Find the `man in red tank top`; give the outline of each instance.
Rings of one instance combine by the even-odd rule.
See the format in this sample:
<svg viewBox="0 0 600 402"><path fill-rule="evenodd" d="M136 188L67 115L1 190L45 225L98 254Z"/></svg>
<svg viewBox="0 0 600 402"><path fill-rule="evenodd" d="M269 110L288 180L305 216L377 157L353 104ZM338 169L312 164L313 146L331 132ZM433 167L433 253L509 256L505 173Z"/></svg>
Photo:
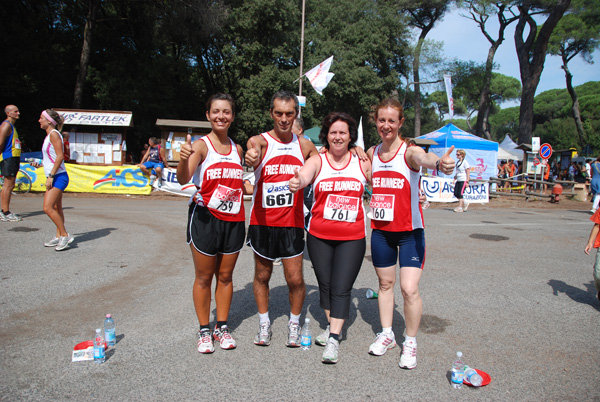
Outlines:
<svg viewBox="0 0 600 402"><path fill-rule="evenodd" d="M286 184L294 175L294 170L302 167L306 159L317 153L317 149L311 141L303 137L299 137L292 132L293 124L299 112L298 98L292 93L285 91L279 91L271 98L270 113L274 123L274 129L252 137L248 140L245 160L247 164L255 169L255 185L250 222L247 239L255 254L255 274L253 286L255 298L259 314L259 330L254 340L255 345L268 346L271 340L271 330L268 312L269 306L269 282L273 269L273 262L277 257L282 259L285 276L289 290L290 308L287 347L300 347L300 326L299 321L305 297L305 287L302 268L302 255L304 248L304 225L302 193L292 194Z"/></svg>

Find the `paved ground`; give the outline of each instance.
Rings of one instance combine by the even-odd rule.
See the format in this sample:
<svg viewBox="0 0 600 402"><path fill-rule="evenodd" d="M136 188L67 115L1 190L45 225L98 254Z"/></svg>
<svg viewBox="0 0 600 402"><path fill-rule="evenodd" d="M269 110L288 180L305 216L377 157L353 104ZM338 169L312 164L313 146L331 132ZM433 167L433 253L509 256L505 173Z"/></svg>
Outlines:
<svg viewBox="0 0 600 402"><path fill-rule="evenodd" d="M229 323L239 346L235 351L216 350L213 355L199 355L195 349L196 321L190 294L193 274L190 252L184 240L186 199L166 197L109 197L66 194L64 203L68 229L76 236L71 249L58 253L41 245L54 234L53 225L41 210L42 195L14 196L12 209L25 217L21 223L0 222L1 261L0 265L0 400L39 400L188 401L205 399L256 400L435 400L600 401L600 305L591 281L593 258L582 253L591 228L587 203L561 204L560 209L540 203L472 206L467 214L452 214L450 205L436 206L426 211L428 252L421 290L424 301L424 315L419 337L418 367L410 372L398 368L399 348L390 350L384 357L373 357L366 353L379 327L377 301L365 299L365 290L378 286L369 251L353 292L351 317L345 328L338 365L327 366L320 363L321 348L314 346L309 352L284 347L289 308L286 285L279 269L272 278L271 316L274 329L273 344L267 348L252 345L258 322L252 291L253 259L249 248L243 250L234 275L235 290ZM71 361L72 346L91 337L109 311L116 318L118 343L104 364ZM466 363L490 373L493 382L484 388L454 390L449 383L449 368L457 350L463 351ZM316 280L309 261L305 261L307 296L304 313L313 318L313 333L325 325L325 318L319 306ZM402 298L396 288L397 312L394 325L398 339L403 333Z"/></svg>

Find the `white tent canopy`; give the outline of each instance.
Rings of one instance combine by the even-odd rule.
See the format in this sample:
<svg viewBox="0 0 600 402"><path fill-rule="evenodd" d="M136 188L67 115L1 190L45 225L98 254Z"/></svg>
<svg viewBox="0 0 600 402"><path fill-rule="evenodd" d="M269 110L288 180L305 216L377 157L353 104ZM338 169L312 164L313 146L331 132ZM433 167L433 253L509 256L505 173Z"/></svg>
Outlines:
<svg viewBox="0 0 600 402"><path fill-rule="evenodd" d="M512 140L509 134L506 134L504 139L499 145L497 160L506 160L511 159L515 160L522 161L524 157L523 151L517 148L517 144Z"/></svg>

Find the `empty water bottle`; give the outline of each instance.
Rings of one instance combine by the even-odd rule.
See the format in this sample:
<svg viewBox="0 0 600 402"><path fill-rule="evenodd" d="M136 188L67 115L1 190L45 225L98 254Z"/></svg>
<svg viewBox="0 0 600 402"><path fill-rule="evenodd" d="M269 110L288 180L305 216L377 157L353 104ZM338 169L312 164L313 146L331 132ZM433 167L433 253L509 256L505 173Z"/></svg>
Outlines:
<svg viewBox="0 0 600 402"><path fill-rule="evenodd" d="M301 349L305 350L309 350L311 348L312 340L312 335L310 327L310 318L307 317L301 331Z"/></svg>
<svg viewBox="0 0 600 402"><path fill-rule="evenodd" d="M94 342L93 353L94 351L94 359L95 363L102 364L105 360L105 346L104 339L102 335L102 329L98 328L95 335Z"/></svg>
<svg viewBox="0 0 600 402"><path fill-rule="evenodd" d="M104 323L104 335L106 342L107 346L115 346L116 342L116 334L115 323L113 319L111 314L107 314Z"/></svg>
<svg viewBox="0 0 600 402"><path fill-rule="evenodd" d="M477 373L477 371L465 364L464 369L464 379L473 386L475 387L479 387L483 384L483 379L481 375Z"/></svg>
<svg viewBox="0 0 600 402"><path fill-rule="evenodd" d="M465 366L462 360L462 352L456 352L456 359L453 363L452 367L451 380L452 386L456 389L460 389L463 383L464 369Z"/></svg>

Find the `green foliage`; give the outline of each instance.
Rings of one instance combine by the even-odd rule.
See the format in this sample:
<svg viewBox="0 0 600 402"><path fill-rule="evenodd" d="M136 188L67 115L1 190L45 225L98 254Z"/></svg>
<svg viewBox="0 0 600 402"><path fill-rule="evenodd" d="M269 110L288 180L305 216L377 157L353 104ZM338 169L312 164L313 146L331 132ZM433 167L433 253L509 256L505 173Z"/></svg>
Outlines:
<svg viewBox="0 0 600 402"><path fill-rule="evenodd" d="M581 152L581 147L578 142L577 131L571 115L571 99L566 89L544 91L536 96L534 106L534 122L535 126L533 136L540 137L541 141L550 143L556 149L576 148ZM600 82L589 82L575 88L579 96L580 107L583 123L589 138L589 143L596 153L600 153L600 113ZM518 132L519 112L518 106L500 110L489 118L492 126L492 136L495 141L501 141L507 133L514 139Z"/></svg>
<svg viewBox="0 0 600 402"><path fill-rule="evenodd" d="M300 42L301 0L225 0L147 1L116 0L101 2L92 37L92 49L82 107L88 109L131 110L135 124L128 132L128 146L134 153L149 136L159 134L154 122L159 118L205 120L204 101L216 91L232 93L237 102L237 115L230 134L243 145L249 136L273 128L268 108L272 94L281 89L297 92L300 69ZM303 95L307 96L307 106L301 110L307 127L319 125L323 117L331 111L346 111L358 120L362 117L367 147L380 141L369 115L373 107L382 99L398 93L405 98L399 78L410 76L412 47L406 10L428 13L424 6L406 1L339 0L334 2L307 2L305 30L304 72L333 54L334 78L320 97L304 78ZM41 110L48 107L69 108L72 103L82 46L88 6L87 0L4 0L0 12L0 41L3 51L0 66L4 78L0 84L0 103L18 105L22 112L18 131L32 149L39 149L44 136L37 121ZM567 144L574 129L567 124L557 123L561 128L560 136L550 122L570 118L570 100L565 90L539 95L535 105L536 130L545 130L541 135ZM455 114L467 114L477 106L482 67L472 62L456 62L453 77ZM578 87L582 118L593 148L600 150L597 133L600 106L598 82ZM421 133L430 132L444 125L443 117L447 117L447 100L441 85L428 95L424 92ZM518 96L519 87L512 78L494 74L492 88L494 102L500 103ZM491 123L498 140L510 131L517 138L512 128L518 121L518 112L508 109L491 116ZM451 69L439 61L439 44L426 41L422 50L423 77L439 77L439 71L426 71L426 58L445 71ZM414 104L408 91L403 133L410 137L414 131ZM448 3L440 0L425 6L441 8ZM453 122L467 130L466 120Z"/></svg>

